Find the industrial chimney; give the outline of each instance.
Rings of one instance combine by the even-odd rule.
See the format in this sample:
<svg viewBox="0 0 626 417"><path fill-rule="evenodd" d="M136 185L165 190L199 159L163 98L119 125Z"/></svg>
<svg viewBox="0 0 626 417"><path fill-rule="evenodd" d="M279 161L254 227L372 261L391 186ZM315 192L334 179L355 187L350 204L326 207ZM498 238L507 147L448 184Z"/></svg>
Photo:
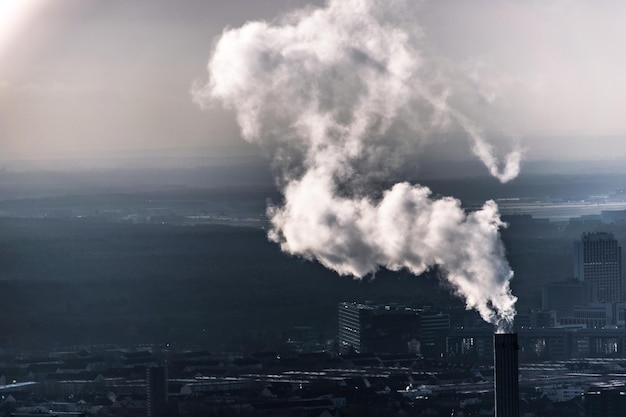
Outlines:
<svg viewBox="0 0 626 417"><path fill-rule="evenodd" d="M518 374L518 342L516 333L503 333L494 335L494 365L495 397L495 417L519 417L519 397Z"/></svg>

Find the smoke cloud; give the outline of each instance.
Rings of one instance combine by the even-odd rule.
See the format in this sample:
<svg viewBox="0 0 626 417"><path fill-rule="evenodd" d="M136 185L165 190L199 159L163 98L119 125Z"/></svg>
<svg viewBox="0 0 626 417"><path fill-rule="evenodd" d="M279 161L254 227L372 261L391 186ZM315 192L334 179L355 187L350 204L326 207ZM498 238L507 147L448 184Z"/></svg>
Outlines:
<svg viewBox="0 0 626 417"><path fill-rule="evenodd" d="M463 103L472 102L471 92L463 82L428 45L416 24L406 19L406 3L398 0L330 0L324 8L299 10L275 22L250 22L238 29L226 29L214 48L208 67L209 83L193 88L194 101L204 106L217 101L235 112L244 139L259 144L271 154L278 181L284 196L284 204L267 209L273 226L269 235L284 251L318 261L342 275L367 276L382 267L397 270L405 268L418 275L438 264L447 280L469 308L476 309L485 320L503 329L513 323L515 299L508 284L513 274L505 258L498 228L503 227L496 203L488 200L480 210L466 214L455 198L432 198L429 188L401 182L381 192L375 187L407 163L406 157L423 143L444 132L463 131L469 142L469 149L482 161L491 174L504 183L518 175L521 152L515 149L500 162L479 126L461 111Z"/></svg>

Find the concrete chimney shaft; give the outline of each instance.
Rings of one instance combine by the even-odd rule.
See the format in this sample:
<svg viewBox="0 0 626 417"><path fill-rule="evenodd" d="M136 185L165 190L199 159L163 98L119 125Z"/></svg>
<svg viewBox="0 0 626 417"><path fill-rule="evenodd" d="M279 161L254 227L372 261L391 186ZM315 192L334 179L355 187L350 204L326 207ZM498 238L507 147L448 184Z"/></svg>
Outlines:
<svg viewBox="0 0 626 417"><path fill-rule="evenodd" d="M516 333L503 333L494 335L494 369L495 413L495 417L519 417L519 391L518 368L518 353L519 347Z"/></svg>

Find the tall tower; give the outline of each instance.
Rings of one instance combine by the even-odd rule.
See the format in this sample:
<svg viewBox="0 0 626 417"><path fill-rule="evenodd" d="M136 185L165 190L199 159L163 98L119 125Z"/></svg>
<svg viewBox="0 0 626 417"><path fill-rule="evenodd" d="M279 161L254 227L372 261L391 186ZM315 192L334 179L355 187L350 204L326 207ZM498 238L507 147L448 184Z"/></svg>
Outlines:
<svg viewBox="0 0 626 417"><path fill-rule="evenodd" d="M150 366L147 369L146 383L147 381L147 413L148 417L163 417L167 415L168 389L168 379L167 368L164 366Z"/></svg>
<svg viewBox="0 0 626 417"><path fill-rule="evenodd" d="M621 248L612 234L604 232L584 233L580 241L574 243L574 274L577 279L591 285L594 292L594 301L603 302L622 302L623 298L622 289L622 279Z"/></svg>
<svg viewBox="0 0 626 417"><path fill-rule="evenodd" d="M339 348L341 352L347 352L352 351L359 353L365 350L362 334L366 315L366 307L357 303L353 303L341 302L338 308L338 322L339 326L338 331Z"/></svg>
<svg viewBox="0 0 626 417"><path fill-rule="evenodd" d="M496 417L519 417L519 391L518 368L518 342L516 333L503 333L494 335L494 381Z"/></svg>

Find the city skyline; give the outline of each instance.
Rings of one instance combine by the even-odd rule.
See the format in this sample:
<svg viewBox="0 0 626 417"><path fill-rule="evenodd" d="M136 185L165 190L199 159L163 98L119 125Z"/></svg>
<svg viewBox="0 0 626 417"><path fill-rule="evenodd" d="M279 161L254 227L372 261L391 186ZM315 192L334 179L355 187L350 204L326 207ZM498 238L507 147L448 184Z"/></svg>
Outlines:
<svg viewBox="0 0 626 417"><path fill-rule="evenodd" d="M381 415L609 416L626 397L626 309L621 245L626 239L626 80L626 54L616 41L626 37L626 4L613 0L595 6L583 1L398 0L6 0L0 4L0 329L0 417L63 413L69 417L237 415L242 416L291 415L311 417Z"/></svg>

